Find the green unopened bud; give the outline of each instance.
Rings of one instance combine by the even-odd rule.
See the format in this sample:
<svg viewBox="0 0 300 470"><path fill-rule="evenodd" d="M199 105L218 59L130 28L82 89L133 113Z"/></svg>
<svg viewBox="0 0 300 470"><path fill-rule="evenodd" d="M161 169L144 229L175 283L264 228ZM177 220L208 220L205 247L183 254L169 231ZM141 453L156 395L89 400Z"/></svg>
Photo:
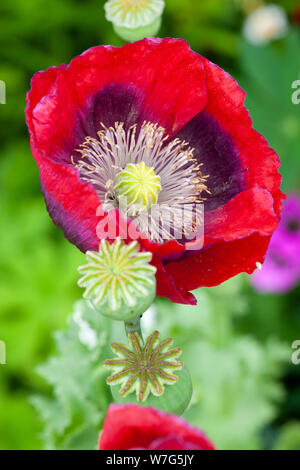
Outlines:
<svg viewBox="0 0 300 470"><path fill-rule="evenodd" d="M159 30L161 23L161 16L165 5L163 0L108 0L104 6L107 20L112 22L116 32L123 40L132 42L147 37L152 37L156 35Z"/></svg>
<svg viewBox="0 0 300 470"><path fill-rule="evenodd" d="M139 245L136 241L126 244L119 237L111 244L107 241L102 239L98 252L88 251L86 254L88 264L78 268L79 273L83 275L78 282L78 286L86 288L83 297L89 300L96 309L102 314L118 320L125 321L142 315L152 303L154 299L156 290L156 282L155 278L156 268L149 264L152 258L152 254L147 252L139 252Z"/></svg>

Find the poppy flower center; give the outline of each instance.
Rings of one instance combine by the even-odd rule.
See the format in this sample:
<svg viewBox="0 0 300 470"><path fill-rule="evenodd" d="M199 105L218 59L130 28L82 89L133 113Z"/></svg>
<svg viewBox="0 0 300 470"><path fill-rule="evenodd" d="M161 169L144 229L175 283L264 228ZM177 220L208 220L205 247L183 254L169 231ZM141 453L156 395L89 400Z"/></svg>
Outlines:
<svg viewBox="0 0 300 470"><path fill-rule="evenodd" d="M87 137L77 150L81 155L80 159L72 157L72 163L78 171L81 179L93 185L96 190L105 211L117 209L127 217L134 220L137 229L153 241L158 242L174 239L179 241L185 238L193 238L189 235L202 223L203 215L202 203L204 199L203 194L207 190L206 183L207 176L203 176L200 170L201 164L193 157L193 150L187 142L182 141L177 138L171 140L162 127L149 122L144 122L142 126L134 125L126 130L123 123L117 123L113 126L108 128L101 123L102 129L97 134L97 138Z"/></svg>
<svg viewBox="0 0 300 470"><path fill-rule="evenodd" d="M132 163L128 163L125 168L116 177L114 187L114 192L118 201L122 199L126 201L127 206L133 208L132 214L136 214L143 209L150 209L151 206L157 202L159 193L161 190L160 177L154 171L153 167L147 167L143 161L136 164Z"/></svg>

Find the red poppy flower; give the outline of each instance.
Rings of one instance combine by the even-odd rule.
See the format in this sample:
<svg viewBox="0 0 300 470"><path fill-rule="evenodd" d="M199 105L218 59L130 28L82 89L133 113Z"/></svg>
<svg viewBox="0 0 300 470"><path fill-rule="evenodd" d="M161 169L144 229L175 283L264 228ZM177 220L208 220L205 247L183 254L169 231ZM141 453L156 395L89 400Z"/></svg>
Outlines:
<svg viewBox="0 0 300 470"><path fill-rule="evenodd" d="M207 450L215 450L214 446L205 435L202 431L192 426L183 419L175 415L169 414L150 407L143 407L133 404L118 405L120 404L110 404L99 441L99 450Z"/></svg>
<svg viewBox="0 0 300 470"><path fill-rule="evenodd" d="M50 216L63 231L66 237L82 251L97 250L107 219L106 214L119 216L115 223L117 230L123 231L125 219L134 221L142 248L153 252L153 263L157 268L157 294L181 303L195 303L195 298L189 291L202 286L214 286L243 271L251 273L263 259L272 234L278 224L282 195L280 191L279 159L276 153L270 149L265 139L253 129L251 120L244 106L245 94L228 74L205 58L193 52L185 41L171 38L157 39L144 40L118 48L102 46L92 48L72 60L69 66L63 65L35 74L27 99L26 117L30 133L32 151L39 168L42 190ZM130 171L129 163L133 163L134 171L143 171L151 183L147 194L141 193L146 209L141 216L134 205L122 210L120 204L120 188L127 193L126 175L135 178ZM194 232L194 215L204 204L204 245L191 244L187 232ZM190 227L182 229L176 217L184 205L190 217ZM166 229L162 230L161 222L171 215L173 219ZM150 213L151 200L157 202L158 210ZM154 230L147 229L150 218ZM129 192L134 202L137 197Z"/></svg>

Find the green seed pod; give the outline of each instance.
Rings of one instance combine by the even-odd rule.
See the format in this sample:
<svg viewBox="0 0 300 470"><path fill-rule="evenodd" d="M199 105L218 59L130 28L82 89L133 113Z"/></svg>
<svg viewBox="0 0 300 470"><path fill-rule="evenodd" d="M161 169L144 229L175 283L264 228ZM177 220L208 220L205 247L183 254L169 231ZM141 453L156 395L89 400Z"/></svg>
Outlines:
<svg viewBox="0 0 300 470"><path fill-rule="evenodd" d="M126 244L119 237L112 243L102 239L98 252L87 251L86 255L88 263L78 268L79 273L83 275L78 282L78 286L86 288L83 297L89 300L93 307L95 308L102 314L117 320L126 321L137 317L141 315L147 310L154 300L156 291L156 282L155 278L156 268L148 263L152 260L152 254L147 252L139 252L139 245L136 241Z"/></svg>
<svg viewBox="0 0 300 470"><path fill-rule="evenodd" d="M161 16L165 5L163 0L109 0L104 4L106 19L112 23L116 32L123 40L132 42L147 37L152 37L156 35L161 25Z"/></svg>
<svg viewBox="0 0 300 470"><path fill-rule="evenodd" d="M112 25L117 35L121 37L124 41L129 42L134 42L144 38L151 37L155 37L160 29L161 25L161 18L159 17L152 23L148 25L133 29L125 28L127 27L122 27L115 25Z"/></svg>
<svg viewBox="0 0 300 470"><path fill-rule="evenodd" d="M173 343L172 337L159 342L160 335L158 331L154 331L147 339L144 346L137 332L131 331L128 336L129 348L123 344L116 343L112 343L111 348L117 357L112 359L108 359L103 362L103 366L114 371L107 379L107 383L112 387L112 393L116 401L120 403L132 402L150 406L155 406L159 408L173 413L180 414L185 410L191 398L192 388L190 376L186 368L183 369L183 362L175 360L182 352L180 348L170 348ZM121 385L119 390L114 385Z"/></svg>
<svg viewBox="0 0 300 470"><path fill-rule="evenodd" d="M176 384L166 388L164 394L158 397L150 394L145 401L141 402L137 400L135 395L130 395L124 398L120 397L117 386L112 386L111 390L114 401L120 404L135 403L144 406L154 407L163 411L178 415L182 415L187 408L191 400L193 390L190 373L186 367L182 367L184 368L177 372L178 380Z"/></svg>

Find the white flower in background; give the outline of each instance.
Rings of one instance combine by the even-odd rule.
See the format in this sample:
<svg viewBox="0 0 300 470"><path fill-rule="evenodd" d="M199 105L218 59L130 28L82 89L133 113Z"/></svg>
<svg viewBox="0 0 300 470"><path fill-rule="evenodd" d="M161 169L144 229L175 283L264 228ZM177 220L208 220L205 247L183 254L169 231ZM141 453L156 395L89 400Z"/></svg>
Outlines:
<svg viewBox="0 0 300 470"><path fill-rule="evenodd" d="M91 327L88 322L83 319L82 316L82 312L80 309L80 305L79 304L73 315L73 319L76 324L77 324L79 328L78 332L78 336L81 343L86 346L91 350L96 347L97 343L97 334L95 330L91 328Z"/></svg>
<svg viewBox="0 0 300 470"><path fill-rule="evenodd" d="M151 331L152 331L156 323L157 317L157 312L156 308L153 303L145 312L142 317L141 320L143 330L145 330L147 334Z"/></svg>
<svg viewBox="0 0 300 470"><path fill-rule="evenodd" d="M263 6L253 11L246 19L243 26L243 36L251 43L257 45L263 45L269 43L270 41L284 37L287 33L289 25L285 10L281 7L276 5L271 4L269 5Z"/></svg>
<svg viewBox="0 0 300 470"><path fill-rule="evenodd" d="M104 6L106 19L112 23L117 34L118 34L126 41L133 41L147 37L155 36L160 28L161 22L161 16L163 12L165 4L163 0L108 0Z"/></svg>

